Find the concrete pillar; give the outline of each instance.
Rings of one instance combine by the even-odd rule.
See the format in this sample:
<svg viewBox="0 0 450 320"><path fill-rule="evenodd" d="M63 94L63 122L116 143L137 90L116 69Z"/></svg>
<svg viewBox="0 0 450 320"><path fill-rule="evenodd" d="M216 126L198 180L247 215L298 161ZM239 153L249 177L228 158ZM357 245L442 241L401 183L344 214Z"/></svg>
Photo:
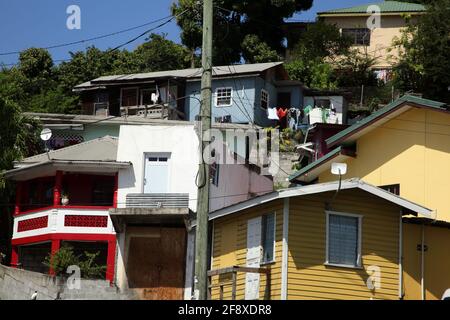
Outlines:
<svg viewBox="0 0 450 320"><path fill-rule="evenodd" d="M116 239L114 238L113 240L109 240L108 242L107 263L106 276L106 280L108 280L112 283L114 280L115 268L116 248Z"/></svg>
<svg viewBox="0 0 450 320"><path fill-rule="evenodd" d="M15 268L18 266L19 261L18 246L12 246L11 260L10 265Z"/></svg>

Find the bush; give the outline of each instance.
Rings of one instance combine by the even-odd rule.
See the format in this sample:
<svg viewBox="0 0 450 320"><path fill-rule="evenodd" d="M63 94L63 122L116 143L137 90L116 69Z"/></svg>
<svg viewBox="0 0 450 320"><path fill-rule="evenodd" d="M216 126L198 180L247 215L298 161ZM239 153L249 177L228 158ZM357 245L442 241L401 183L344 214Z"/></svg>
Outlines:
<svg viewBox="0 0 450 320"><path fill-rule="evenodd" d="M100 252L92 253L85 251L83 255L76 256L73 250L73 247L67 244L63 244L59 250L53 255L49 254L46 258L44 262L45 265L54 270L55 275L64 277L69 266L75 265L79 267L81 272L81 277L87 279L98 278L103 276L106 270L106 265L98 265L95 261L98 256L99 256Z"/></svg>

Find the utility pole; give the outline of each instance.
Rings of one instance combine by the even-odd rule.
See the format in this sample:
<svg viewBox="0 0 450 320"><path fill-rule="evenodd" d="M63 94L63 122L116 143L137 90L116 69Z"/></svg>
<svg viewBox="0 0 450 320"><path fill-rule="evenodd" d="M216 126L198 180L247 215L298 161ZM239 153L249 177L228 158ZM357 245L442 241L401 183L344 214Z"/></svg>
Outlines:
<svg viewBox="0 0 450 320"><path fill-rule="evenodd" d="M209 167L205 162L203 155L204 150L208 145L209 141L203 141L204 133L210 130L211 126L211 111L212 89L211 85L212 71L212 49L213 15L213 0L203 0L203 33L202 56L202 68L203 70L201 82L201 100L199 138L200 138L201 150L198 179L197 184L198 184L196 230L195 255L195 266L194 295L196 299L203 300L207 300L207 258L208 236L209 193Z"/></svg>

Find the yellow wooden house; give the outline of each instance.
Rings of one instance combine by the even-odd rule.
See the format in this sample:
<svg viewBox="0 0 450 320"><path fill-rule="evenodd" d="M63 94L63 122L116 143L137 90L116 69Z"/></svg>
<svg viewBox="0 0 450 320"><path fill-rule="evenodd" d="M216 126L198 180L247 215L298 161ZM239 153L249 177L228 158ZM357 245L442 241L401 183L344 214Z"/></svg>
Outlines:
<svg viewBox="0 0 450 320"><path fill-rule="evenodd" d="M387 191L356 179L332 182L282 190L258 197L222 209L209 214L213 232L212 239L211 270L209 271L210 295L212 299L354 299L401 299L403 290L402 263L402 216L410 214L431 217L432 211Z"/></svg>
<svg viewBox="0 0 450 320"><path fill-rule="evenodd" d="M366 118L326 140L330 152L291 176L290 181L302 185L332 181L337 178L329 173L332 162L345 162L349 168L344 178L359 178L368 183L378 186L409 200L433 210L433 215L431 219L404 218L403 247L404 282L402 295L406 299L440 299L445 289L450 288L450 211L450 108L443 103L411 96L404 96Z"/></svg>

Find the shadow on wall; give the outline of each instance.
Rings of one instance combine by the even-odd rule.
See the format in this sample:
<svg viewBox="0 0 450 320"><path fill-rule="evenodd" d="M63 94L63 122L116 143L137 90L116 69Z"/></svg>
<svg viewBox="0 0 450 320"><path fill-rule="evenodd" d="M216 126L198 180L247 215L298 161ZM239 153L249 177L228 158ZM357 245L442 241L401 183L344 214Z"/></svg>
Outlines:
<svg viewBox="0 0 450 320"><path fill-rule="evenodd" d="M449 254L450 240L450 228L430 225L426 225L424 231L425 245L424 268L425 272L424 277L424 281L426 290L425 295L426 300L442 299L441 298L446 289L450 288L450 258ZM404 233L404 240L403 244L404 256L404 287L405 299L421 300L422 296L421 277L422 277L421 260L422 224L403 223Z"/></svg>
<svg viewBox="0 0 450 320"><path fill-rule="evenodd" d="M291 258L289 277L289 299L398 299L398 234L399 208L387 202L360 190L342 190L336 197L332 206L333 211L362 215L361 246L362 266L353 268L329 266L325 265L326 259L326 241L327 234L326 225L325 202L329 201L335 193L328 192L323 194L291 198L290 209L289 251ZM372 270L378 267L380 272L380 288L369 289L368 283L376 284Z"/></svg>

